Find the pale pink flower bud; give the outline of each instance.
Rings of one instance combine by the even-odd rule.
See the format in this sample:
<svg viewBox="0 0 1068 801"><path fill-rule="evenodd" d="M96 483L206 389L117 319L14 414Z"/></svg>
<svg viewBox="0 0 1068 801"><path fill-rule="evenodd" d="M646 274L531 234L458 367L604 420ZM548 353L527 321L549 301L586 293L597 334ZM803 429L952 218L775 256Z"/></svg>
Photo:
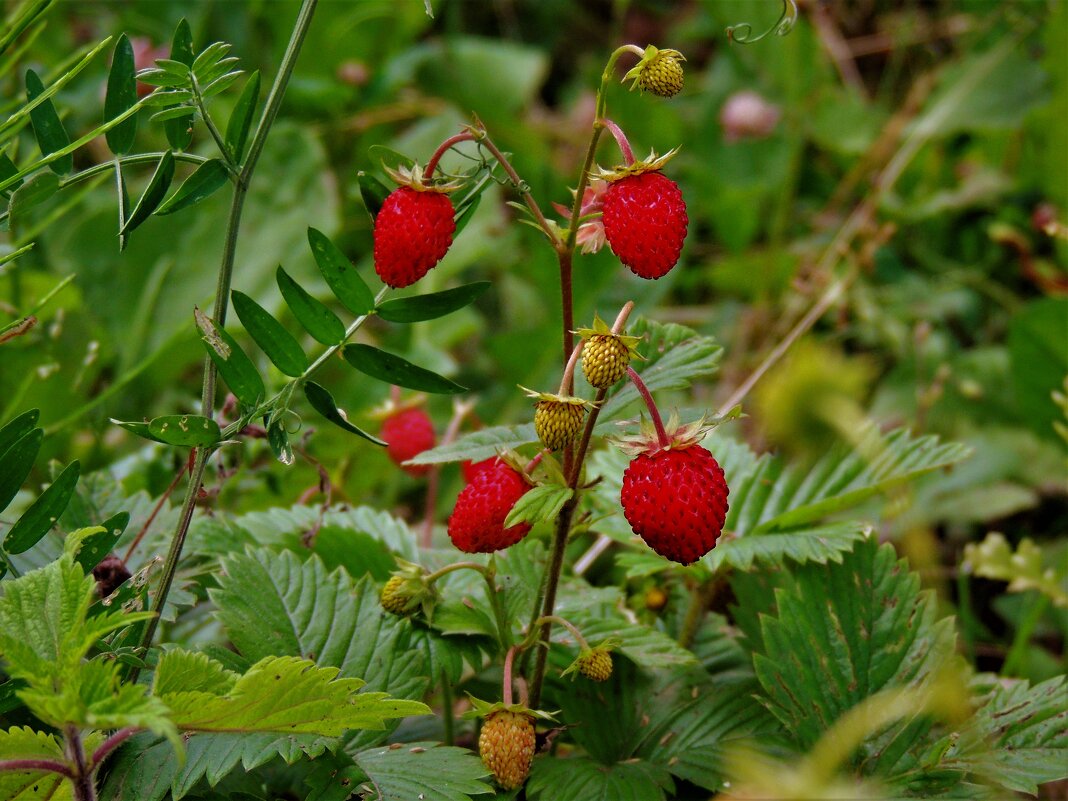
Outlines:
<svg viewBox="0 0 1068 801"><path fill-rule="evenodd" d="M765 138L773 132L781 116L781 110L778 106L769 102L757 93L750 90L735 92L727 99L720 111L719 120L724 132L725 141L734 142L744 139L758 139Z"/></svg>

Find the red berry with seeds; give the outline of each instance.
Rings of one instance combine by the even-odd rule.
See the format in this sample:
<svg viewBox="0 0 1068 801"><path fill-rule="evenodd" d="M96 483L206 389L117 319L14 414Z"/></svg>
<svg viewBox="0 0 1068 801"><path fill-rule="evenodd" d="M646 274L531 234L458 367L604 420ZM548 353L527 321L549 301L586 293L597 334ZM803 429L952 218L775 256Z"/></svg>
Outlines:
<svg viewBox="0 0 1068 801"><path fill-rule="evenodd" d="M504 522L517 501L531 488L524 475L501 459L496 459L494 463L480 470L459 495L448 523L448 534L457 548L468 553L486 553L506 548L522 540L530 530L530 524L524 523L505 528Z"/></svg>
<svg viewBox="0 0 1068 801"><path fill-rule="evenodd" d="M388 196L374 220L374 263L376 272L384 283L395 288L406 287L419 280L444 257L452 242L455 225L453 204L445 193L428 189L420 191L409 186L400 186Z"/></svg>
<svg viewBox="0 0 1068 801"><path fill-rule="evenodd" d="M662 556L685 565L696 561L713 548L722 530L728 508L728 489L722 468L708 450L698 445L680 448L654 449L636 456L623 474L621 501L625 516L634 531L655 551Z"/></svg>
<svg viewBox="0 0 1068 801"><path fill-rule="evenodd" d="M491 466L497 461L497 457L493 456L481 461L475 462L469 460L462 463L461 466L462 474L466 483L471 483L478 474L483 470Z"/></svg>
<svg viewBox="0 0 1068 801"><path fill-rule="evenodd" d="M402 463L435 446L435 433L432 421L422 408L405 408L391 414L383 420L380 436L387 444L387 453L391 460L412 476L423 476L429 472L431 465L406 465Z"/></svg>
<svg viewBox="0 0 1068 801"><path fill-rule="evenodd" d="M604 196L603 207L603 221L606 238L613 252L632 272L646 279L657 279L668 273L678 262L687 231L688 219L685 203L677 184L657 170L627 175L611 182Z"/></svg>

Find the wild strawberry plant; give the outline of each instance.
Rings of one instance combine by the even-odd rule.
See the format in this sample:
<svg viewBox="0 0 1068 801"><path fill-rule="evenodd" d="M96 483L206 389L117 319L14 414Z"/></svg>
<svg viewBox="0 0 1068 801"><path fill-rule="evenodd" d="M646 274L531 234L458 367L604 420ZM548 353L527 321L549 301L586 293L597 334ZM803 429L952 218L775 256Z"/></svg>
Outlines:
<svg viewBox="0 0 1068 801"><path fill-rule="evenodd" d="M336 241L309 225L306 241L324 290L304 285L281 265L274 276L283 319L242 289L237 249L246 199L293 73L318 3L303 0L276 76L262 104L260 74L245 75L225 42L199 47L187 22L178 22L168 54L139 70L127 35L95 45L47 85L32 69L23 78L25 94L0 127L0 147L33 138L37 153L5 152L0 169L13 262L33 248L32 211L62 191L106 177L114 181L117 247L126 249L148 219L187 211L228 186L231 197L212 308L186 310L205 355L200 408L112 424L178 456L179 471L159 500L126 492L114 473L87 475L74 460L4 525L0 649L6 681L0 687L0 799L359 798L457 800L472 798L584 799L902 797L999 798L1063 778L1068 714L1062 678L1033 684L978 673L957 654L957 625L890 544L881 544L868 502L970 458L970 448L905 430L858 425L849 442L806 460L758 453L730 434L748 388L716 411L703 404L663 415L656 399L714 379L723 351L712 337L636 313L641 297L603 302L604 318L574 319L574 279L583 257L607 244L619 264L649 282L676 271L694 220L672 171L675 141L641 142L665 153L641 160L609 109L622 59L638 59L626 75L653 115L683 87L683 54L674 49L625 45L612 52L602 73L583 161L556 222L487 126L476 117L428 152L375 151L384 163L359 174L359 191L373 220L372 285ZM435 321L495 293L491 280L421 291L497 184L556 258L559 280L545 306L559 301L559 369L550 386L513 391L531 398L525 423L492 418L462 434L474 403L460 399L440 438L419 394L464 396L462 384L384 347L366 329ZM334 426L317 438L352 435L352 449L382 447L406 480L425 482L428 509L420 528L367 502L334 505L331 470L310 456L296 424L310 409ZM260 511L204 507L209 469L225 480L229 453L255 451L261 439L282 466L304 461L316 469L323 503ZM967 553L977 573L1043 592L1060 608L1065 594L1031 549L992 538ZM0 511L11 506L39 455L46 435L33 408L0 427ZM110 48L102 124L72 142L53 97ZM377 436L354 424L320 376L337 361L390 388ZM42 18L49 3L27 1L14 10L0 57ZM437 514L443 465L460 462L464 480L446 518ZM61 284L2 332L6 341L25 336ZM104 134L109 160L75 170L74 153ZM144 117L168 149L133 154ZM210 100L233 94L227 125L217 123ZM126 181L145 169L141 194L132 203ZM787 34L797 10L787 1L777 32ZM185 479L185 500L171 509L166 498ZM741 25L729 31L735 42L756 41ZM607 131L619 157L606 156Z"/></svg>

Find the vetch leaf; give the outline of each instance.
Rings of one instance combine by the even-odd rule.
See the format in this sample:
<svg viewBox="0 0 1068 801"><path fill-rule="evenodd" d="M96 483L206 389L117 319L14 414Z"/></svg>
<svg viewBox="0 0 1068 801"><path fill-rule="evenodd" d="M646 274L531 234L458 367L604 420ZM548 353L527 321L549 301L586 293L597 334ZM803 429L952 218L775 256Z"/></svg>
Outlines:
<svg viewBox="0 0 1068 801"><path fill-rule="evenodd" d="M6 508L16 494L29 474L40 448L43 437L43 429L34 428L12 443L6 451L0 455L0 511Z"/></svg>
<svg viewBox="0 0 1068 801"><path fill-rule="evenodd" d="M504 527L509 527L525 522L533 524L554 520L563 506L574 494L571 488L554 484L546 484L532 489L525 493L516 503L508 515L504 523Z"/></svg>
<svg viewBox="0 0 1068 801"><path fill-rule="evenodd" d="M277 421L276 423L267 427L267 437L269 445L278 460L283 464L289 466L293 464L295 460L294 453L289 438L288 434L281 421Z"/></svg>
<svg viewBox="0 0 1068 801"><path fill-rule="evenodd" d="M378 305L375 311L384 320L400 323L411 323L433 319L446 315L468 305L472 302L491 286L490 282L476 282L447 290L418 296L388 300Z"/></svg>
<svg viewBox="0 0 1068 801"><path fill-rule="evenodd" d="M170 55L171 60L190 66L193 62L193 46L191 28L184 18L179 21L173 34ZM173 149L181 151L188 147L192 139L193 114L189 113L181 117L164 121L164 130L168 141ZM187 74L178 86L187 86L189 82Z"/></svg>
<svg viewBox="0 0 1068 801"><path fill-rule="evenodd" d="M260 91L260 74L258 70L250 75L237 100L227 124L224 140L230 152L231 157L235 163L240 163L244 157L244 149L251 124L254 119Z"/></svg>
<svg viewBox="0 0 1068 801"><path fill-rule="evenodd" d="M211 159L198 166L174 193L161 204L156 211L157 216L163 216L191 206L210 196L227 182L229 176L225 165L220 159Z"/></svg>
<svg viewBox="0 0 1068 801"><path fill-rule="evenodd" d="M4 454L15 442L35 427L40 415L39 409L31 409L15 417L0 429L0 454Z"/></svg>
<svg viewBox="0 0 1068 801"><path fill-rule="evenodd" d="M252 408L267 394L263 381L251 360L224 329L217 327L212 319L195 307L194 312L197 326L203 336L203 341L207 352L230 389L242 404Z"/></svg>
<svg viewBox="0 0 1068 801"><path fill-rule="evenodd" d="M6 151L0 153L0 183L6 181L20 172L17 167L8 155ZM21 178L7 190L4 190L6 193L18 188L22 183Z"/></svg>
<svg viewBox="0 0 1068 801"><path fill-rule="evenodd" d="M231 86L245 72L241 70L237 70L221 76L210 81L201 91L204 97L208 98L221 93Z"/></svg>
<svg viewBox="0 0 1068 801"><path fill-rule="evenodd" d="M129 524L130 516L129 512L120 512L107 519L100 524L101 530L88 535L83 538L75 560L88 575L113 549Z"/></svg>
<svg viewBox="0 0 1068 801"><path fill-rule="evenodd" d="M33 503L12 527L3 541L3 550L10 554L22 553L35 545L46 534L66 508L72 496L80 474L80 463L76 460L68 465L53 482Z"/></svg>
<svg viewBox="0 0 1068 801"><path fill-rule="evenodd" d="M311 249L321 273L335 295L347 309L357 316L365 315L371 312L375 305L374 296L370 289L359 275L355 267L336 246L322 233L314 228L308 228L308 239Z"/></svg>
<svg viewBox="0 0 1068 801"><path fill-rule="evenodd" d="M378 445L385 446L385 442L362 430L349 422L344 412L339 408L328 390L315 382L307 381L304 385L304 391L307 398L312 407L330 422L343 429L366 439Z"/></svg>
<svg viewBox="0 0 1068 801"><path fill-rule="evenodd" d="M357 175L361 196L373 221L390 193L389 188L373 175L360 171Z"/></svg>
<svg viewBox="0 0 1068 801"><path fill-rule="evenodd" d="M33 132L41 152L45 156L67 147L70 143L70 139L51 99L38 105L30 112L30 116ZM38 75L30 68L26 73L25 79L28 102L31 102L44 92L45 88ZM73 156L69 154L49 163L49 168L58 175L65 175L73 169Z"/></svg>
<svg viewBox="0 0 1068 801"><path fill-rule="evenodd" d="M117 40L109 73L104 108L104 122L111 120L131 108L137 101L136 81L133 49L128 36L124 33ZM106 140L111 151L117 155L127 154L133 145L137 127L137 116L133 115L122 123L106 132Z"/></svg>
<svg viewBox="0 0 1068 801"><path fill-rule="evenodd" d="M454 238L459 235L472 219L481 201L481 193L457 210L455 221L455 228L453 234Z"/></svg>
<svg viewBox="0 0 1068 801"><path fill-rule="evenodd" d="M235 311L248 333L281 372L290 377L300 377L308 367L308 360L301 346L285 328L261 306L244 293L235 290L230 293Z"/></svg>
<svg viewBox="0 0 1068 801"><path fill-rule="evenodd" d="M198 415L167 415L154 418L148 425L148 432L158 440L167 444L179 446L208 446L217 443L221 437L221 431L218 425L213 419Z"/></svg>
<svg viewBox="0 0 1068 801"><path fill-rule="evenodd" d="M302 327L315 339L324 345L334 345L340 343L345 337L345 328L340 319L327 307L307 292L288 275L280 265L276 273L276 279L283 298Z"/></svg>
<svg viewBox="0 0 1068 801"><path fill-rule="evenodd" d="M223 42L215 42L207 47L198 55L192 63L192 70L199 75L203 74L204 70L209 69L221 60L231 48L230 44Z"/></svg>
<svg viewBox="0 0 1068 801"><path fill-rule="evenodd" d="M149 428L149 423L146 421L123 421L111 418L110 422L121 427L142 438L155 442L163 443L163 441L151 434Z"/></svg>
<svg viewBox="0 0 1068 801"><path fill-rule="evenodd" d="M55 173L41 171L32 176L21 185L13 192L9 205L9 212L11 227L15 229L19 228L23 217L29 210L52 197L60 189L60 182L58 177Z"/></svg>
<svg viewBox="0 0 1068 801"><path fill-rule="evenodd" d="M126 234L130 233L146 220L163 200L173 178L174 170L174 160L172 152L168 150L162 156L149 182L122 229L121 233Z"/></svg>
<svg viewBox="0 0 1068 801"><path fill-rule="evenodd" d="M436 394L455 394L465 392L465 388L435 373L412 364L400 357L365 344L352 344L343 347L342 354L348 363L361 372L387 383Z"/></svg>
<svg viewBox="0 0 1068 801"><path fill-rule="evenodd" d="M184 106L178 106L169 108L156 112L150 117L150 121L155 122L164 122L182 119L190 115Z"/></svg>

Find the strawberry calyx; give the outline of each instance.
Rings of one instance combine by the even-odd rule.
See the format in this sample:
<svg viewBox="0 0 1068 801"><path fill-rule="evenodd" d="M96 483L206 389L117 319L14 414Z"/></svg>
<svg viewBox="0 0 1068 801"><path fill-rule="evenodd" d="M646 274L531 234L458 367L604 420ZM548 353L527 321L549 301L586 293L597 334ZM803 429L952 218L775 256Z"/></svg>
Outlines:
<svg viewBox="0 0 1068 801"><path fill-rule="evenodd" d="M571 675L573 680L575 675L580 673L587 675L591 665L604 661L604 656L610 657L607 663L609 675L611 671L611 659L610 654L622 644L622 640L617 637L609 637L595 645L582 648L577 656L567 668L561 673L561 677Z"/></svg>
<svg viewBox="0 0 1068 801"><path fill-rule="evenodd" d="M610 183L626 178L650 172L659 172L678 152L680 148L676 147L661 156L651 150L649 156L642 160L636 160L632 163L627 165L617 165L609 170L598 166L590 173L590 177L600 179Z"/></svg>
<svg viewBox="0 0 1068 801"><path fill-rule="evenodd" d="M438 595L433 583L427 580L429 575L425 568L420 565L397 558L398 567L387 582L380 595L381 602L387 610L402 616L408 616L418 611L422 612L427 621L431 621L435 605L438 600Z"/></svg>
<svg viewBox="0 0 1068 801"><path fill-rule="evenodd" d="M682 450L700 444L706 435L723 423L743 415L739 404L721 417L709 419L702 417L695 421L684 424L680 422L677 412L673 412L664 426L667 441L663 444L654 424L643 417L638 434L624 435L610 438L611 443L630 456L651 455L668 450Z"/></svg>
<svg viewBox="0 0 1068 801"><path fill-rule="evenodd" d="M528 397L540 402L563 404L582 407L588 410L596 406L595 402L578 397L552 393L539 392L520 385L516 385L524 391Z"/></svg>
<svg viewBox="0 0 1068 801"><path fill-rule="evenodd" d="M611 337L625 346L631 357L644 361L644 357L639 354L637 348L642 339L641 337L627 335L623 333L615 333L605 321L595 314L592 327L577 329L571 332L586 342L596 336Z"/></svg>
<svg viewBox="0 0 1068 801"><path fill-rule="evenodd" d="M533 709L522 703L487 702L467 693L472 708L461 715L462 719L470 719L487 718L496 713L504 711L524 715L534 720L542 720L552 722L557 722L555 716L559 713Z"/></svg>
<svg viewBox="0 0 1068 801"><path fill-rule="evenodd" d="M678 50L668 48L660 49L651 44L646 46L640 60L622 77L621 82L631 81L631 90L641 87L642 78L647 75L649 70L655 67L657 63L670 59L681 62L686 60L685 56Z"/></svg>
<svg viewBox="0 0 1068 801"><path fill-rule="evenodd" d="M407 187L419 192L433 192L446 194L457 190L463 185L462 181L456 180L445 182L434 182L432 177L425 176L422 167L417 163L413 163L412 167L402 166L395 170L383 165L383 169L398 186Z"/></svg>

